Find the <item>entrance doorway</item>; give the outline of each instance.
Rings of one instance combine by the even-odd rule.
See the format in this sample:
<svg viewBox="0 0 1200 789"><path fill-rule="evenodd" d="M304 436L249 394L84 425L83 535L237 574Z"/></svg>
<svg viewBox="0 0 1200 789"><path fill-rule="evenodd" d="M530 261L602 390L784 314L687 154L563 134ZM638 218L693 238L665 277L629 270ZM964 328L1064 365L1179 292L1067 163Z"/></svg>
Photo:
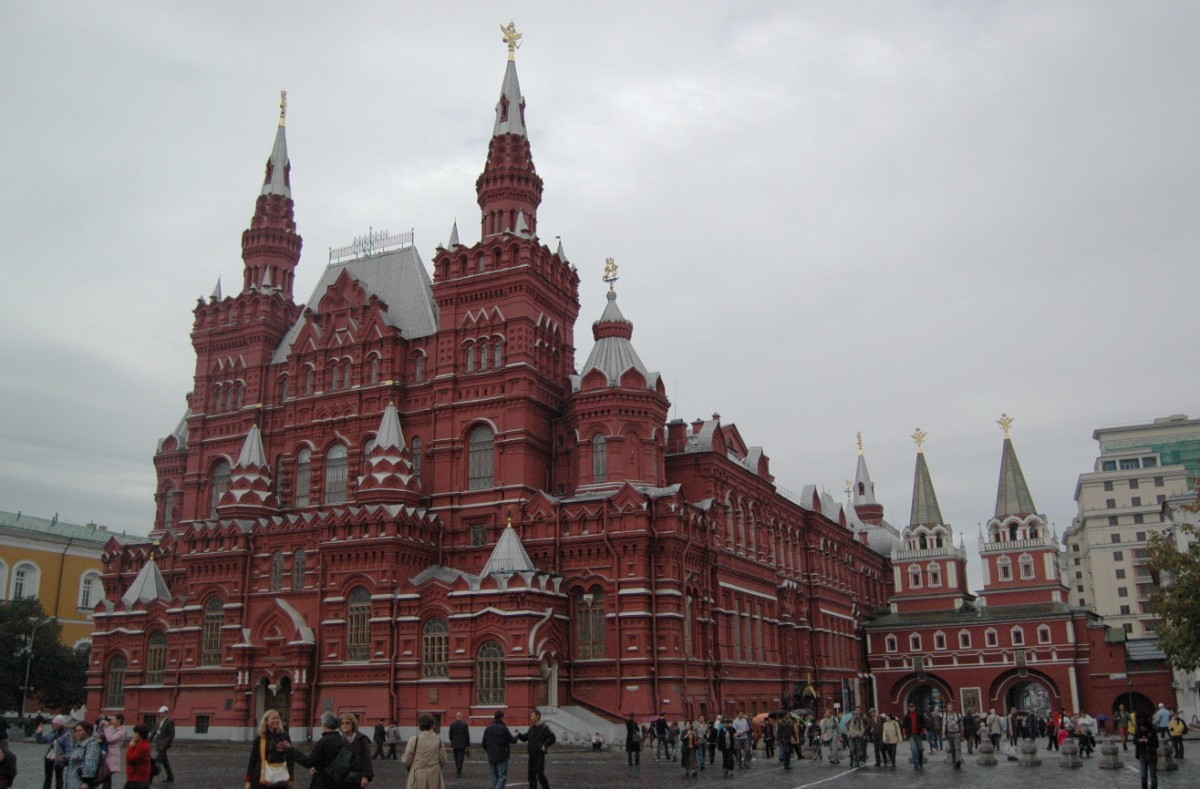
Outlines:
<svg viewBox="0 0 1200 789"><path fill-rule="evenodd" d="M907 710L907 704L914 704L919 712L929 712L933 710L941 710L944 704L941 691L937 686L926 684L914 688L909 694L905 706Z"/></svg>
<svg viewBox="0 0 1200 789"><path fill-rule="evenodd" d="M1046 687L1039 682L1031 681L1017 683L1006 693L1005 712L1015 707L1018 711L1033 714L1047 720L1053 711L1050 695Z"/></svg>
<svg viewBox="0 0 1200 789"><path fill-rule="evenodd" d="M292 696L291 680L287 677L282 677L275 683L269 683L265 676L259 680L255 693L256 707L255 724L267 710L275 710L279 713L285 728L289 727Z"/></svg>

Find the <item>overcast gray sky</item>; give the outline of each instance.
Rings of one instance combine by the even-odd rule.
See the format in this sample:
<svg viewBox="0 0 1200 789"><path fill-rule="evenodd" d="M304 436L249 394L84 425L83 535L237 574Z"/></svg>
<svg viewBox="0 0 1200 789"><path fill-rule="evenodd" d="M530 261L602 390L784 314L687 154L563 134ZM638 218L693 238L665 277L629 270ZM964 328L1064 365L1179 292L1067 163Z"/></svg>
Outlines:
<svg viewBox="0 0 1200 789"><path fill-rule="evenodd" d="M688 420L717 412L768 453L778 483L795 491L811 483L839 495L856 464L855 433L862 430L878 496L894 524L908 522L916 426L930 433L925 449L945 518L974 545L977 526L992 514L1001 449L1000 412L1015 416L1014 441L1037 505L1061 530L1070 525L1075 479L1096 457L1092 429L1182 412L1197 416L1194 333L1199 226L1200 3L1156 2L166 3L16 2L0 4L0 252L5 296L0 314L0 508L145 533L152 524L155 444L182 415L195 364L189 338L194 302L221 278L228 293L241 285L240 234L248 224L275 130L279 89L289 90L288 135L297 221L305 242L295 294L307 300L328 253L371 227L409 230L427 264L457 218L464 242L479 238L473 183L483 164L506 57L498 24L513 19L525 37L517 59L535 161L546 186L538 227L549 245L558 234L583 280L575 346L581 364L603 304L602 261L610 255L621 265L620 302L644 362L664 375L674 415Z"/></svg>

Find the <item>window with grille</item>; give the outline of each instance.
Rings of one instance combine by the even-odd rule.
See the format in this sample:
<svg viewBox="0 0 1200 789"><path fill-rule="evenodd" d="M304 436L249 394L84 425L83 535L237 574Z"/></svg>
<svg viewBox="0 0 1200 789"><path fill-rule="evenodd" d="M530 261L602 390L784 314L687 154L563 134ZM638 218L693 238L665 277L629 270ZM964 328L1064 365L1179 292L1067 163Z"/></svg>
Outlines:
<svg viewBox="0 0 1200 789"><path fill-rule="evenodd" d="M80 598L79 608L85 610L90 610L95 607L97 599L97 595L101 587L100 577L92 571L84 575L81 581Z"/></svg>
<svg viewBox="0 0 1200 789"><path fill-rule="evenodd" d="M448 677L449 644L447 620L439 617L433 617L426 622L423 631L423 650L422 673L424 677Z"/></svg>
<svg viewBox="0 0 1200 789"><path fill-rule="evenodd" d="M297 550L294 555L293 562L293 576L292 583L293 589L303 589L305 585L306 563L306 554L304 550Z"/></svg>
<svg viewBox="0 0 1200 789"><path fill-rule="evenodd" d="M476 679L478 699L478 704L485 705L496 705L505 704L505 669L503 648L497 641L489 640L480 647L477 659L477 675Z"/></svg>
<svg viewBox="0 0 1200 789"><path fill-rule="evenodd" d="M311 451L307 448L303 448L297 457L295 477L295 506L300 507L305 507L309 505L310 501L311 477Z"/></svg>
<svg viewBox="0 0 1200 789"><path fill-rule="evenodd" d="M371 612L370 595L364 587L356 587L348 597L347 624L347 660L354 661L364 661L369 658L370 642L369 621Z"/></svg>
<svg viewBox="0 0 1200 789"><path fill-rule="evenodd" d="M343 503L346 499L347 489L348 453L346 447L340 444L336 444L327 452L325 468L325 504Z"/></svg>
<svg viewBox="0 0 1200 789"><path fill-rule="evenodd" d="M105 697L105 706L119 708L124 707L124 691L127 662L125 656L117 655L110 660Z"/></svg>
<svg viewBox="0 0 1200 789"><path fill-rule="evenodd" d="M597 587L586 593L580 590L576 593L576 651L578 659L600 659L606 657L605 640L605 600L603 591Z"/></svg>
<svg viewBox="0 0 1200 789"><path fill-rule="evenodd" d="M275 592L282 591L283 587L284 569L284 556L281 551L277 551L271 556L270 573L270 591Z"/></svg>
<svg viewBox="0 0 1200 789"><path fill-rule="evenodd" d="M479 425L472 430L469 437L469 450L468 489L473 490L488 488L493 486L494 459L494 433L488 425Z"/></svg>
<svg viewBox="0 0 1200 789"><path fill-rule="evenodd" d="M212 597L206 605L203 621L201 663L203 665L219 665L221 660L222 646L222 629L224 622L224 604L220 597Z"/></svg>
<svg viewBox="0 0 1200 789"><path fill-rule="evenodd" d="M167 638L165 632L157 631L150 635L147 642L145 683L154 685L163 684L165 674L167 643Z"/></svg>
<svg viewBox="0 0 1200 789"><path fill-rule="evenodd" d="M230 484L231 474L230 464L223 459L213 466L211 481L210 517L217 517L220 500L228 490Z"/></svg>
<svg viewBox="0 0 1200 789"><path fill-rule="evenodd" d="M593 477L595 482L603 482L607 481L607 449L605 436L599 434L594 437L592 445Z"/></svg>

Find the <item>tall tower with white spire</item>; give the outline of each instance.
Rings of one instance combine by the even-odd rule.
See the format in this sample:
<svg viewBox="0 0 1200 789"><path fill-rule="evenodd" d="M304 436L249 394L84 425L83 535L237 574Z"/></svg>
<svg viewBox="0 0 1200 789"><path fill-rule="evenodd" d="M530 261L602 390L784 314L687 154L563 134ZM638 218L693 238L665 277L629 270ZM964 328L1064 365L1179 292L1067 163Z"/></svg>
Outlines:
<svg viewBox="0 0 1200 789"><path fill-rule="evenodd" d="M1060 548L1057 537L1053 535L1044 515L1037 513L1010 436L1013 419L1005 413L997 422L1004 432L1001 463L995 510L985 527L986 533L980 547L983 570L983 593L989 606L1042 603L1066 603L1067 591L1059 572Z"/></svg>
<svg viewBox="0 0 1200 789"><path fill-rule="evenodd" d="M911 436L917 447L910 524L902 533L902 543L892 551L895 595L892 604L893 611L903 613L920 611L955 610L974 598L967 592L965 549L955 546L953 528L944 523L923 449L927 434L918 427Z"/></svg>
<svg viewBox="0 0 1200 789"><path fill-rule="evenodd" d="M883 523L884 510L882 505L877 502L875 495L874 484L870 476L865 459L862 432L858 432L857 436L858 454L855 478L851 486L851 504L859 519L865 523L878 526Z"/></svg>

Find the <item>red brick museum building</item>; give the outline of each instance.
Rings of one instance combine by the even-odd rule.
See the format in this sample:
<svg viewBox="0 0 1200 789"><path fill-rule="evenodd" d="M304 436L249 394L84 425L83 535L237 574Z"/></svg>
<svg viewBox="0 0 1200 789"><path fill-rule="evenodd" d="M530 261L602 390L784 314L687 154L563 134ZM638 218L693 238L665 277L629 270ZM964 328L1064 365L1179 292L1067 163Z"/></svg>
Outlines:
<svg viewBox="0 0 1200 789"><path fill-rule="evenodd" d="M484 726L501 707L519 722L534 705L547 708L569 735L575 719L666 713L668 717L864 703L894 708L912 695L999 700L1035 681L1055 703L1108 707L1125 684L1125 649L1092 614L1068 607L1056 570L1057 546L1020 485L987 528L985 606L966 591L965 556L941 518L921 455L911 524L902 537L884 520L861 451L849 506L806 486L798 496L775 484L767 455L724 420L669 421L667 387L634 350L633 325L618 308L615 263L606 267L607 306L592 324L590 354L576 360L579 272L562 248L544 245L537 221L543 182L535 167L511 43L486 160L475 186L481 217L478 241L461 244L456 226L428 269L409 237L371 235L319 262L301 261L283 111L249 228L242 233L244 275L239 292L199 300L191 336L197 362L183 419L156 449L156 519L149 540L108 543L89 674L88 708L141 719L168 705L182 736L247 737L265 708L279 709L292 727L311 727L327 709L413 726L423 711ZM292 290L297 265L325 267L309 300L297 303ZM599 265L581 264L599 288Z"/></svg>

